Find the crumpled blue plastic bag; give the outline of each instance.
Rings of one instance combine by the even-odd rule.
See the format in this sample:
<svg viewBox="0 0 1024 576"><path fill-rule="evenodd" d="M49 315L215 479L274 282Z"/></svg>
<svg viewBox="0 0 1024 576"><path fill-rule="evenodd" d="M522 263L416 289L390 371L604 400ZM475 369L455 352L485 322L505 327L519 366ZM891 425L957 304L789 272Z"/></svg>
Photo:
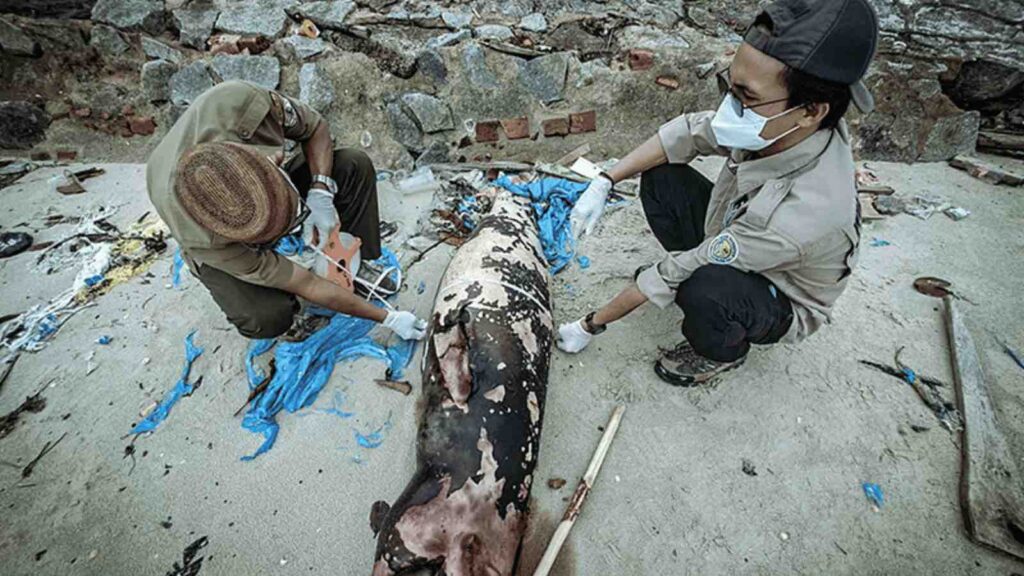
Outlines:
<svg viewBox="0 0 1024 576"><path fill-rule="evenodd" d="M515 184L507 175L503 175L494 182L517 196L529 198L538 228L541 245L551 273L556 274L565 268L575 255L576 243L571 230L570 216L573 207L588 185L559 178L541 178L525 184Z"/></svg>
<svg viewBox="0 0 1024 576"><path fill-rule="evenodd" d="M203 348L194 345L193 341L196 331L194 330L185 337L185 361L180 378L155 409L132 429L132 434L140 434L154 430L166 419L174 405L184 396L191 394L195 388L195 383L190 384L188 380L193 363L204 352Z"/></svg>

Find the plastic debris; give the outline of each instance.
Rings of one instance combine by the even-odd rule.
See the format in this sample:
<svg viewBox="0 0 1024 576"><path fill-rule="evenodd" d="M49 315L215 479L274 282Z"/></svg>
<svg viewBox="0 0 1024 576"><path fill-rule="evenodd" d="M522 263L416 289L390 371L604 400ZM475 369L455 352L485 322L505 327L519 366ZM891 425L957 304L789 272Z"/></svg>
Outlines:
<svg viewBox="0 0 1024 576"><path fill-rule="evenodd" d="M369 332L377 326L373 321L325 311L331 318L328 324L301 342L277 342L273 340L254 341L247 352L246 365L250 390L262 383L265 377L254 365L254 359L273 348L275 356L275 372L265 391L252 402L243 419L242 426L250 431L263 435L264 441L253 454L241 457L243 461L250 461L273 447L279 428L275 417L283 410L293 413L313 405L318 395L330 378L336 363L361 357L377 358L388 362L390 371L398 379L415 350L416 341L400 341L394 346L386 348L369 337ZM397 256L385 247L383 257L374 263L383 268L398 266Z"/></svg>
<svg viewBox="0 0 1024 576"><path fill-rule="evenodd" d="M863 492L867 498L873 505L876 509L880 509L883 505L884 501L884 495L881 487L875 483L864 482L862 485Z"/></svg>
<svg viewBox="0 0 1024 576"><path fill-rule="evenodd" d="M585 256L577 256L577 261L581 269L586 269L590 267L590 261L589 257Z"/></svg>
<svg viewBox="0 0 1024 576"><path fill-rule="evenodd" d="M397 187L406 195L410 195L430 191L436 190L439 186L432 170L428 165L417 169L407 177L402 179L397 183Z"/></svg>
<svg viewBox="0 0 1024 576"><path fill-rule="evenodd" d="M421 280L418 285L416 290L418 295L419 294L423 294L426 288L426 282L423 280Z"/></svg>
<svg viewBox="0 0 1024 576"><path fill-rule="evenodd" d="M368 148L373 144L373 140L372 134L368 131L364 130L360 137L360 145L364 148Z"/></svg>
<svg viewBox="0 0 1024 576"><path fill-rule="evenodd" d="M353 428L353 431L356 442L361 448L373 449L382 445L384 441L384 434L391 426L390 419L381 426L375 430L365 435Z"/></svg>
<svg viewBox="0 0 1024 576"><path fill-rule="evenodd" d="M1001 339L997 339L1004 350L1014 361L1020 368L1024 369L1024 359L1018 352L1011 348L1009 344Z"/></svg>
<svg viewBox="0 0 1024 576"><path fill-rule="evenodd" d="M5 258L16 255L28 249L31 245L33 241L33 237L27 233L21 232L4 232L0 234L0 258Z"/></svg>
<svg viewBox="0 0 1024 576"><path fill-rule="evenodd" d="M955 221L959 221L964 219L972 213L970 211L961 207L953 206L944 210L944 214L950 218Z"/></svg>
<svg viewBox="0 0 1024 576"><path fill-rule="evenodd" d="M109 345L112 341L112 337L107 335L104 335L99 338L98 338L96 342L101 345Z"/></svg>
<svg viewBox="0 0 1024 576"><path fill-rule="evenodd" d="M193 342L196 331L194 330L185 337L185 360L180 378L152 412L132 429L132 434L140 434L154 430L166 419L174 405L183 397L191 394L199 384L201 377L194 383L188 382L192 366L195 361L203 352L203 348L195 346Z"/></svg>
<svg viewBox="0 0 1024 576"><path fill-rule="evenodd" d="M869 245L872 247L884 247L892 245L890 242L883 239L880 239L874 236L870 241Z"/></svg>
<svg viewBox="0 0 1024 576"><path fill-rule="evenodd" d="M515 184L507 175L502 175L494 183L517 195L531 199L535 219L538 225L540 239L545 256L552 274L556 274L565 268L575 255L576 243L571 230L570 215L573 206L588 185L558 178L546 178L538 179L526 184Z"/></svg>
<svg viewBox="0 0 1024 576"><path fill-rule="evenodd" d="M172 267L172 287L175 289L180 289L181 285L181 272L184 266L184 262L180 247L178 247L175 252Z"/></svg>

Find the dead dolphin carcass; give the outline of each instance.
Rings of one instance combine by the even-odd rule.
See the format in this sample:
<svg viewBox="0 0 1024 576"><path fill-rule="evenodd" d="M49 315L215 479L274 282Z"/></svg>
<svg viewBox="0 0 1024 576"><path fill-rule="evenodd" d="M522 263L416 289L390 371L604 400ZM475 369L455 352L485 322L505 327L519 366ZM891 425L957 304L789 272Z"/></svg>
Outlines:
<svg viewBox="0 0 1024 576"><path fill-rule="evenodd" d="M376 503L370 521L378 535L373 575L409 574L419 570L450 576L507 576L514 572L526 523L527 504L538 453L553 333L548 272L528 203L501 191L496 197L491 210L448 265L438 292L423 364L423 410L417 440L417 472L392 506Z"/></svg>

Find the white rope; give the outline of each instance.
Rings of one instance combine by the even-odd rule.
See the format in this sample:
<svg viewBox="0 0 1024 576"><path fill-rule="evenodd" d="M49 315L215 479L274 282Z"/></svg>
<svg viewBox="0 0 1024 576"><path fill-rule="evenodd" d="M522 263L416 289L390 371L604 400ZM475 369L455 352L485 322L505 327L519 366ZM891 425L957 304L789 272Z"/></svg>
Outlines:
<svg viewBox="0 0 1024 576"><path fill-rule="evenodd" d="M544 311L551 315L551 311L538 299L533 295L521 288L498 280L477 278L478 279L466 279L453 282L444 287L438 294L443 294L454 288L464 286L470 285L477 282L487 284L497 285L514 291L519 293L526 297L536 304Z"/></svg>

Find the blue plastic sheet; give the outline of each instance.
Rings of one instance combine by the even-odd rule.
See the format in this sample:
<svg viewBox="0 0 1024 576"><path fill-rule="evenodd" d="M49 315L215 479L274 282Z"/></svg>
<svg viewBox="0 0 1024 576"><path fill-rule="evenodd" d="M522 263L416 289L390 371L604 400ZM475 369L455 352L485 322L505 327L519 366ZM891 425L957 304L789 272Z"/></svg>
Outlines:
<svg viewBox="0 0 1024 576"><path fill-rule="evenodd" d="M365 435L353 428L353 432L357 445L363 448L370 449L374 449L382 445L384 441L386 431L392 426L389 418L382 426L371 432Z"/></svg>
<svg viewBox="0 0 1024 576"><path fill-rule="evenodd" d="M99 337L96 342L101 345L109 345L112 341L112 337L108 335L104 335L100 337Z"/></svg>
<svg viewBox="0 0 1024 576"><path fill-rule="evenodd" d="M570 216L572 208L588 185L558 178L541 178L525 184L514 184L508 176L503 175L494 182L516 195L529 198L539 230L540 241L551 273L556 274L565 268L575 255L576 243L571 230Z"/></svg>
<svg viewBox="0 0 1024 576"><path fill-rule="evenodd" d="M875 483L863 482L862 487L865 495L876 507L881 508L884 502L884 496L881 486Z"/></svg>
<svg viewBox="0 0 1024 576"><path fill-rule="evenodd" d="M870 247L884 247L892 245L889 241L875 237L870 240Z"/></svg>
<svg viewBox="0 0 1024 576"><path fill-rule="evenodd" d="M152 431L167 418L173 406L184 396L191 394L195 390L195 385L188 382L191 368L196 359L203 353L203 349L194 345L193 341L196 331L194 330L185 337L185 361L180 378L155 409L132 429L132 434L139 434Z"/></svg>
<svg viewBox="0 0 1024 576"><path fill-rule="evenodd" d="M172 267L172 287L178 290L181 286L181 272L184 266L184 262L180 247L178 247L175 252Z"/></svg>
<svg viewBox="0 0 1024 576"><path fill-rule="evenodd" d="M375 358L388 362L392 378L399 378L414 353L416 341L399 341L396 345L386 348L369 337L369 333L376 325L374 321L327 312L331 319L327 325L300 342L277 342L273 340L259 340L251 343L245 359L250 389L254 388L266 378L254 365L254 359L274 348L276 370L271 381L243 418L242 426L252 432L261 434L265 440L252 455L241 457L245 461L251 460L273 447L279 428L275 417L283 410L293 413L312 405L330 377L336 363L363 357ZM378 264L385 268L398 265L397 257L390 251L384 248L384 254Z"/></svg>

